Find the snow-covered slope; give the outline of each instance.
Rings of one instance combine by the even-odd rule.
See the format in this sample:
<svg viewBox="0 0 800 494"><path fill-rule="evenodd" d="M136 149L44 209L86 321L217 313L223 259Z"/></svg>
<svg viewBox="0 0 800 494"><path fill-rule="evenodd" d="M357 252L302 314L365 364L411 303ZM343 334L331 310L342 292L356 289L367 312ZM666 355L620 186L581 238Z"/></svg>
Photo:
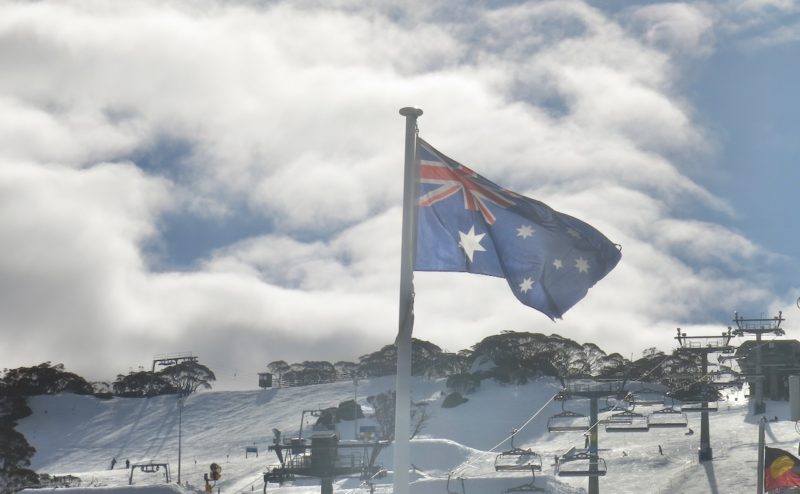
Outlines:
<svg viewBox="0 0 800 494"><path fill-rule="evenodd" d="M412 441L412 463L416 468L412 490L414 494L445 493L448 474L452 474L450 490L468 493L498 493L531 480L523 473L495 473L494 452L509 448L508 435L512 428L519 427L544 406L540 414L515 436L515 446L531 448L543 456L543 469L535 484L556 493L580 493L587 487L587 478L554 477L553 457L585 444L582 433L547 433L547 418L561 410L561 404L550 400L559 388L557 381L543 379L520 386L501 386L486 380L468 402L452 409L441 409L444 380L415 379L413 386L414 401L428 400L431 417L419 439ZM42 473L77 475L85 486L127 486L129 473L122 468L126 459L135 462L149 459L169 462L174 482L178 471L178 409L175 397L98 400L91 397L67 395L33 397L29 402L34 414L20 422L18 429L37 450L31 467ZM206 392L189 396L182 412L182 447L181 480L199 490L210 463L217 462L223 467L223 477L217 485L223 493L248 492L263 489L262 474L267 466L276 462L275 454L266 452L276 427L288 438L299 432L301 410L329 407L354 397L353 383L345 382L305 387L232 392ZM697 460L700 431L699 414L688 416L694 435L685 435L686 429L652 429L646 433L608 433L600 426L600 453L607 463L608 474L600 480L601 493L740 493L756 491L757 417L750 416L741 393L730 392L711 418L711 440L715 460L701 464ZM788 404L768 401L767 415L781 418L767 426L767 444L796 452L798 435L788 417ZM394 388L393 377L359 381L358 402L366 407L366 396ZM268 486L268 493L319 493L319 483L309 479L290 484ZM356 479L337 479L336 492L370 492ZM134 473L135 485L152 485L164 480L163 473ZM338 431L343 439L354 437L354 422L339 423ZM587 414L588 401L568 401L566 408ZM378 481L376 492L391 492L391 475ZM392 469L391 447L380 456L380 463ZM257 446L260 456L244 458L247 446ZM117 459L117 470L108 470L112 457ZM636 409L644 413L659 407Z"/></svg>

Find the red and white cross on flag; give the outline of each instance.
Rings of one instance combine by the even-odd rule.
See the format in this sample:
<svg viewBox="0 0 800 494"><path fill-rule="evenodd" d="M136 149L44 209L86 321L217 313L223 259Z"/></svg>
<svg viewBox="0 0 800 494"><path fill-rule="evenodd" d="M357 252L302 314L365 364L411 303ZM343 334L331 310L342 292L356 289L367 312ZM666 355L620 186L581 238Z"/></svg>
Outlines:
<svg viewBox="0 0 800 494"><path fill-rule="evenodd" d="M512 206L514 202L504 195L503 190L490 183L481 183L482 177L467 167L455 162L451 165L445 161L452 161L443 156L441 161L420 160L420 183L437 185L439 186L420 196L419 205L423 207L428 207L457 193L463 192L465 210L480 211L487 224L494 224L496 219L486 203L492 203L500 207L505 208ZM426 143L419 138L419 142L423 147ZM434 149L430 148L431 153L437 154Z"/></svg>

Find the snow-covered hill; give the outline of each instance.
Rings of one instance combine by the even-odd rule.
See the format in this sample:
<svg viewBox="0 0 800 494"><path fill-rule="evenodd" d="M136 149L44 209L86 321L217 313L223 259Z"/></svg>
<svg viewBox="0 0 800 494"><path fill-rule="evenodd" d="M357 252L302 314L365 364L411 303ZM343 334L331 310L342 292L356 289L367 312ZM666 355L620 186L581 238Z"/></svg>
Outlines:
<svg viewBox="0 0 800 494"><path fill-rule="evenodd" d="M531 480L523 473L497 473L494 469L495 452L510 448L507 439L512 428L519 427L544 406L540 414L515 436L515 446L531 448L543 456L543 469L535 484L555 493L578 493L587 488L587 478L554 477L553 457L585 444L582 432L547 433L547 418L561 410L561 404L550 400L559 388L558 382L547 378L519 386L502 386L486 380L469 401L453 409L441 409L445 380L415 379L412 392L415 401L428 400L431 416L420 438L412 441L412 462L417 469L411 491L416 494L445 493L448 473L455 475L448 488L453 492L465 493L498 493ZM18 429L37 450L31 467L40 472L80 476L83 486L127 487L128 475L123 463L150 459L168 462L175 482L178 468L178 410L176 397L98 400L90 396L65 395L33 397L29 402L34 414L20 422ZM344 382L304 387L231 392L203 392L188 397L182 412L182 447L181 480L199 491L210 463L217 462L223 467L223 477L217 484L222 493L250 492L263 489L262 474L268 465L276 463L275 454L266 452L276 427L288 437L298 434L302 410L334 406L355 396L353 383ZM757 418L749 414L742 393L730 392L711 416L711 440L715 460L699 464L696 458L700 432L699 414L689 415L689 425L696 433L688 437L684 428L653 429L645 433L610 433L599 427L600 453L607 463L608 474L600 479L601 493L743 493L756 491ZM767 415L781 420L767 424L767 444L797 452L798 434L788 419L788 403L767 402ZM359 403L366 408L366 396L394 388L393 377L359 381L357 393ZM283 494L320 492L318 481L299 480L292 484L270 484L266 492ZM337 479L335 492L370 492L356 479ZM134 473L136 486L151 485L163 481L163 473ZM346 421L337 426L342 439L353 438L355 423ZM565 406L571 410L588 414L588 401L575 399ZM376 492L391 492L391 475L377 481ZM391 447L381 454L380 463L392 470ZM244 455L247 446L257 446L260 456ZM117 458L117 469L109 470L111 458ZM659 407L636 408L643 413Z"/></svg>

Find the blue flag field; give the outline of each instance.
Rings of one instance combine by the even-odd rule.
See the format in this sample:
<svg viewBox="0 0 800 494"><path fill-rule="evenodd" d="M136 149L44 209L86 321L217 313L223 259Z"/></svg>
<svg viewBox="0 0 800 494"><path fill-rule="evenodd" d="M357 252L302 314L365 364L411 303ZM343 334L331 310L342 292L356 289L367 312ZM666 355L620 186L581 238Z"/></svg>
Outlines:
<svg viewBox="0 0 800 494"><path fill-rule="evenodd" d="M560 213L540 202L502 188L434 149L430 144L418 137L416 150L419 163L419 204L415 270L467 272L505 278L514 294L521 302L542 312L552 319L559 318L586 295L588 290L614 268L621 258L620 249L591 225L568 215Z"/></svg>

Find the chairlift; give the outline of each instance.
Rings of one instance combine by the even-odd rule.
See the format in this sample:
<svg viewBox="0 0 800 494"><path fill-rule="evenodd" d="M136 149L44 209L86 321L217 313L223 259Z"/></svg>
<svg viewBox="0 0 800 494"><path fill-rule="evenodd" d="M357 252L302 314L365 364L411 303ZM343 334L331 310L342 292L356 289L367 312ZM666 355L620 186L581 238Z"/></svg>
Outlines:
<svg viewBox="0 0 800 494"><path fill-rule="evenodd" d="M671 391L668 394L672 399L681 401L685 404L709 403L718 401L720 396L719 392L712 384L703 382L695 382L685 387Z"/></svg>
<svg viewBox="0 0 800 494"><path fill-rule="evenodd" d="M590 419L585 415L564 409L564 401L561 402L562 412L555 414L548 419L547 427L549 432L561 432L584 431L590 428Z"/></svg>
<svg viewBox="0 0 800 494"><path fill-rule="evenodd" d="M451 474L448 474L447 480L446 489L447 494L459 494L459 493L450 490L449 486L450 484ZM461 486L461 492L460 494L465 494L464 479L459 477L459 479Z"/></svg>
<svg viewBox="0 0 800 494"><path fill-rule="evenodd" d="M514 437L518 430L514 429L510 438L511 445L511 449L502 452L495 457L495 471L523 470L532 469L541 471L542 467L542 461L541 456L530 449L522 449L514 446Z"/></svg>
<svg viewBox="0 0 800 494"><path fill-rule="evenodd" d="M718 404L715 402L710 402L706 403L700 402L694 403L686 403L680 407L680 412L718 412Z"/></svg>
<svg viewBox="0 0 800 494"><path fill-rule="evenodd" d="M632 403L636 405L642 406L665 405L663 393L654 389L646 387L644 383L642 383L642 389L632 392Z"/></svg>
<svg viewBox="0 0 800 494"><path fill-rule="evenodd" d="M682 412L714 412L718 411L718 402L720 395L715 387L706 383L701 383L701 386L693 386L686 392L679 394L677 392L673 398L680 400L683 403L679 410Z"/></svg>
<svg viewBox="0 0 800 494"><path fill-rule="evenodd" d="M627 410L622 412L614 414L605 422L605 428L606 432L648 432L649 428L648 424L647 417L639 413Z"/></svg>
<svg viewBox="0 0 800 494"><path fill-rule="evenodd" d="M550 491L543 488L535 485L535 472L533 468L531 468L532 480L528 483L506 489L503 494L506 494L516 492L537 492L541 493L550 494Z"/></svg>
<svg viewBox="0 0 800 494"><path fill-rule="evenodd" d="M666 408L654 411L647 416L647 420L649 427L653 428L688 427L688 419L686 414L672 407L666 407Z"/></svg>
<svg viewBox="0 0 800 494"><path fill-rule="evenodd" d="M620 399L619 397L616 397L612 405L611 397L606 397L606 402L605 406L598 409L599 413L615 411L623 410L627 408L627 405L624 404L624 399Z"/></svg>
<svg viewBox="0 0 800 494"><path fill-rule="evenodd" d="M607 472L607 467L604 459L586 450L577 450L573 447L567 453L560 457L556 465L556 475L562 477L596 477L605 476Z"/></svg>

